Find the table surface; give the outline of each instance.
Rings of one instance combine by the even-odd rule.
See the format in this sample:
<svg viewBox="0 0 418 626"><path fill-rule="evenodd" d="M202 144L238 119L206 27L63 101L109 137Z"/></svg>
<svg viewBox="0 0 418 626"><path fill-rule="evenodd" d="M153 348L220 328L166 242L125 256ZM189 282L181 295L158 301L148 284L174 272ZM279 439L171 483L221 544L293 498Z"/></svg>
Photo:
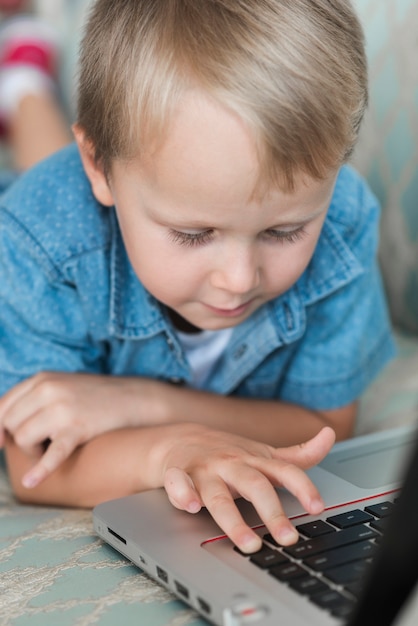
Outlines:
<svg viewBox="0 0 418 626"><path fill-rule="evenodd" d="M12 497L3 461L0 457L0 626L86 626L92 624L103 626L112 626L116 624L154 626L207 626L207 622L120 555L100 540L94 533L91 510L41 507L21 505Z"/></svg>

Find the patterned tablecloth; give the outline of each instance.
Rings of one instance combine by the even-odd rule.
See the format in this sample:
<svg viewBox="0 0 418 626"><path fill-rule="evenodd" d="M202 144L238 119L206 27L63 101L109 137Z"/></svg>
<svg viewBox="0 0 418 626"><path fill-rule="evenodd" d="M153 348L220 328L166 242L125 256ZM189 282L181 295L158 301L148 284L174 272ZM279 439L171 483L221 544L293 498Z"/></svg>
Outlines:
<svg viewBox="0 0 418 626"><path fill-rule="evenodd" d="M2 457L0 467L0 626L85 626L96 623L101 626L130 625L157 626L204 626L206 622L198 618L195 613L119 555L94 535L91 511L25 506L16 502L11 495Z"/></svg>

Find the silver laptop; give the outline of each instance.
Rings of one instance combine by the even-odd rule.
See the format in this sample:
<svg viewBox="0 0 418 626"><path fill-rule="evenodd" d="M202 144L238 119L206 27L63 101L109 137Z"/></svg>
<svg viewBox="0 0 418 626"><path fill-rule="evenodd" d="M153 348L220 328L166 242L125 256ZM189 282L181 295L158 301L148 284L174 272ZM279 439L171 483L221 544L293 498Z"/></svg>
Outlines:
<svg viewBox="0 0 418 626"><path fill-rule="evenodd" d="M325 626L345 623L351 626L392 624L418 576L418 445L415 425L371 434L337 444L322 463L308 472L320 491L326 505L326 511L320 516L308 516L294 497L284 490L278 490L285 509L300 534L300 541L289 549L277 546L249 503L242 500L237 501L245 519L263 538L263 550L251 556L241 554L215 523L205 509L195 515L174 509L163 490L153 490L103 503L93 510L95 532L106 542L200 613L209 622L222 626L243 626L250 623L259 626ZM416 518L404 521L404 509L409 507ZM415 497L406 496L407 477Z"/></svg>

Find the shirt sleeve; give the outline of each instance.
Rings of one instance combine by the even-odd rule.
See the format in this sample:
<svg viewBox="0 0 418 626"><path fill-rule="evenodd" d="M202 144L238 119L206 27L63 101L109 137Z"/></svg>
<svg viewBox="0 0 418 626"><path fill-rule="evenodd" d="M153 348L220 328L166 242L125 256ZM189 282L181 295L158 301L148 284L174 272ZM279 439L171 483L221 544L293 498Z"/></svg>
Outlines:
<svg viewBox="0 0 418 626"><path fill-rule="evenodd" d="M99 371L101 357L100 348L89 340L89 334L76 286L67 280L53 263L45 251L26 229L7 211L0 211L0 396L20 381L41 371Z"/></svg>

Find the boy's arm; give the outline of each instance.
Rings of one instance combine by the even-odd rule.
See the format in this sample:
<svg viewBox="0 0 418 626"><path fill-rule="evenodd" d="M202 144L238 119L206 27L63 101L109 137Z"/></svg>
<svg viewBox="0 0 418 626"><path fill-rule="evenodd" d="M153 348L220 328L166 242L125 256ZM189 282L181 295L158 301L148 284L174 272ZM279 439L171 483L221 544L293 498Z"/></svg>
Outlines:
<svg viewBox="0 0 418 626"><path fill-rule="evenodd" d="M292 404L275 401L221 396L216 394L193 390L150 379L83 374L53 373L39 374L19 384L0 399L0 440L2 427L12 435L18 445L30 455L38 453L40 444L48 439L52 443L46 452L24 477L25 486L33 486L42 481L68 457L75 448L103 433L127 427L140 427L167 426L181 422L204 426L250 438L276 447L297 444L317 434L323 426L331 426L339 440L348 437L352 434L356 411L356 404L331 411L317 412Z"/></svg>
<svg viewBox="0 0 418 626"><path fill-rule="evenodd" d="M305 444L283 449L278 449L243 438L192 424L178 424L167 427L123 429L103 434L80 447L54 472L34 489L25 489L22 485L22 477L37 460L23 452L8 434L5 441L6 457L11 483L18 498L26 502L55 505L91 507L100 502L152 488L164 486L172 503L179 508L195 513L204 505L233 542L245 551L252 552L260 547L260 538L244 523L232 499L239 495L252 502L271 533L282 544L292 544L297 538L294 528L284 514L274 486L283 486L296 496L308 512L315 514L323 510L323 503L317 490L303 470L315 465L328 453L336 437L331 429L325 428L314 438Z"/></svg>
<svg viewBox="0 0 418 626"><path fill-rule="evenodd" d="M154 398L158 398L159 406L156 413L164 423L172 423L180 420L202 424L217 429L234 433L276 446L286 446L298 443L317 434L322 427L329 426L334 430L337 440L349 438L353 433L357 412L357 402L333 410L321 411L314 411L298 405L275 400L260 400L252 398L240 398L232 396L225 396L149 381L150 385L159 385L159 392L153 391Z"/></svg>

